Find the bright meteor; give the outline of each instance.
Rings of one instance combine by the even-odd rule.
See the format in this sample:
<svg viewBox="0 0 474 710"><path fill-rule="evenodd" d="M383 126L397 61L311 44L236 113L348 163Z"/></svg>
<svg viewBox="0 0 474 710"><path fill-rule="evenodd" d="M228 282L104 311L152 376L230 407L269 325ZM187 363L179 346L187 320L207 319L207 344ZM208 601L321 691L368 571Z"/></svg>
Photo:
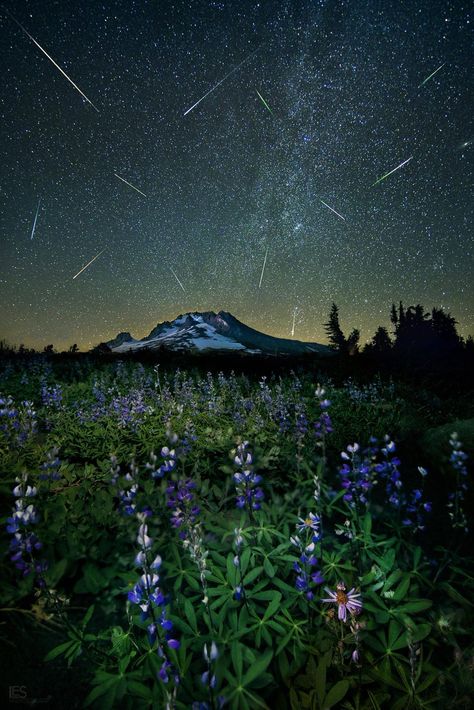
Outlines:
<svg viewBox="0 0 474 710"><path fill-rule="evenodd" d="M83 267L81 269L75 276L73 276L72 280L76 279L79 275L95 261L106 249L105 247L101 252L100 252Z"/></svg>
<svg viewBox="0 0 474 710"><path fill-rule="evenodd" d="M35 215L30 238L32 240L34 236L36 227L37 220L39 212L41 201L41 197L38 201L38 203L36 213Z"/></svg>
<svg viewBox="0 0 474 710"><path fill-rule="evenodd" d="M334 209L322 200L320 200L321 203L334 213L341 219L345 221L346 221L345 217L344 217L340 214Z"/></svg>
<svg viewBox="0 0 474 710"><path fill-rule="evenodd" d="M402 167L410 161L413 157L412 155L411 157L404 161L398 166L384 175L374 182L371 186L374 186L379 183L385 179L390 175Z"/></svg>
<svg viewBox="0 0 474 710"><path fill-rule="evenodd" d="M267 258L268 254L269 248L267 247L265 255L262 269L260 278L259 287L260 288L261 288L263 277L266 265Z"/></svg>
<svg viewBox="0 0 474 710"><path fill-rule="evenodd" d="M91 106L99 113L99 110L90 100L84 93L72 80L65 72L46 51L34 38L18 20L12 15L7 11L6 12L10 17L20 28L26 35L43 53L61 73L72 85Z"/></svg>
<svg viewBox="0 0 474 710"><path fill-rule="evenodd" d="M297 309L296 306L293 312L293 319L291 332L291 336L294 337L295 331L296 316L297 312Z"/></svg>
<svg viewBox="0 0 474 710"><path fill-rule="evenodd" d="M258 90L256 90L256 92L263 103L264 105L272 115L272 116L274 115L272 110L271 109L268 104Z"/></svg>
<svg viewBox="0 0 474 710"><path fill-rule="evenodd" d="M170 265L170 270L177 281L183 292L186 292L183 285L178 277Z"/></svg>
<svg viewBox="0 0 474 710"><path fill-rule="evenodd" d="M146 197L145 193L144 193L136 187L126 180L120 176L118 174L114 173L115 176L133 189L135 190L142 195Z"/></svg>
<svg viewBox="0 0 474 710"><path fill-rule="evenodd" d="M229 72L215 85L206 93L194 104L190 108L185 111L183 115L185 116L189 113L196 107L208 96L216 89L229 77L234 73L255 54L260 48L259 46L256 50L249 55L239 64L235 67Z"/></svg>
<svg viewBox="0 0 474 710"><path fill-rule="evenodd" d="M441 68L445 66L445 63L444 63L441 65L427 77L423 80L423 82L418 86L418 90L420 88L430 80Z"/></svg>

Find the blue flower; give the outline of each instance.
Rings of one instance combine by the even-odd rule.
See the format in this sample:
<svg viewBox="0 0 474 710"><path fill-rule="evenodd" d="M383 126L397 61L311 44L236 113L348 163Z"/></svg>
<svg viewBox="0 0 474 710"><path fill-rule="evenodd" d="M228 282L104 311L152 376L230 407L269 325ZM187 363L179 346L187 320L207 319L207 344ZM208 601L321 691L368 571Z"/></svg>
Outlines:
<svg viewBox="0 0 474 710"><path fill-rule="evenodd" d="M261 502L264 498L264 493L262 489L258 484L262 481L262 477L254 472L252 467L253 459L251 452L247 451L248 442L246 441L238 445L237 452L234 456L234 464L239 468L234 474L234 481L236 485L236 507L241 509L246 508L250 512L261 509Z"/></svg>

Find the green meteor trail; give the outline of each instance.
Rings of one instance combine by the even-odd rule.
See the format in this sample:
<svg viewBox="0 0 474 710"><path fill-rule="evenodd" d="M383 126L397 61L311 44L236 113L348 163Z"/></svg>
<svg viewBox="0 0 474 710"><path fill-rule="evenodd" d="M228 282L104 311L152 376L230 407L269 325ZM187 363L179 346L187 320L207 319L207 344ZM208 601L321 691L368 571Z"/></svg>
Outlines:
<svg viewBox="0 0 474 710"><path fill-rule="evenodd" d="M256 92L263 103L264 105L272 115L272 116L274 115L273 112L265 100L259 92L257 89Z"/></svg>
<svg viewBox="0 0 474 710"><path fill-rule="evenodd" d="M390 175L399 169L407 163L414 157L412 155L411 157L404 161L398 166L387 173L385 174L374 182L370 187L374 186L379 183L385 179Z"/></svg>
<svg viewBox="0 0 474 710"><path fill-rule="evenodd" d="M445 64L444 62L442 65L441 65L427 77L423 80L423 82L418 86L418 90L420 88L430 80Z"/></svg>

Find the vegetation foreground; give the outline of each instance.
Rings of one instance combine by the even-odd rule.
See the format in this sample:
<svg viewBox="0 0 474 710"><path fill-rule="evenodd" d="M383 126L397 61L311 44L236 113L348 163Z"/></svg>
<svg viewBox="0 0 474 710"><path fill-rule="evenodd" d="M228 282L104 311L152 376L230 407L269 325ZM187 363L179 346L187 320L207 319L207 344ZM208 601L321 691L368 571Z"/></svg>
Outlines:
<svg viewBox="0 0 474 710"><path fill-rule="evenodd" d="M5 654L1 681L10 700L44 704L48 707L246 709L470 708L473 695L473 560L469 544L469 509L472 505L467 467L474 443L473 421L451 401L377 377L364 386L349 380L339 383L306 374L257 379L223 374L204 376L187 371L168 373L132 362L103 363L85 358L56 365L45 355L4 361L0 382L1 509L3 526L0 637Z"/></svg>

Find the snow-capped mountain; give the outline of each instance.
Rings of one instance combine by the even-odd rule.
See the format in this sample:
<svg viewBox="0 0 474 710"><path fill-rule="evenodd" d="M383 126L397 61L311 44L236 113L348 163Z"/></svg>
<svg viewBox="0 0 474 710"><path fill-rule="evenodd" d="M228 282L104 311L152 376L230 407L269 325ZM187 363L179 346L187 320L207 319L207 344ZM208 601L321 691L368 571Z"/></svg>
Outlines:
<svg viewBox="0 0 474 710"><path fill-rule="evenodd" d="M299 355L309 353L329 355L333 352L328 346L287 339L277 338L267 335L245 325L229 313L221 311L217 314L213 312L189 313L179 316L173 321L160 323L144 339L134 339L129 332L123 332L105 344L115 353L135 352L144 349L149 350L164 349L181 352L186 351L200 352L213 351L240 352L244 354Z"/></svg>

